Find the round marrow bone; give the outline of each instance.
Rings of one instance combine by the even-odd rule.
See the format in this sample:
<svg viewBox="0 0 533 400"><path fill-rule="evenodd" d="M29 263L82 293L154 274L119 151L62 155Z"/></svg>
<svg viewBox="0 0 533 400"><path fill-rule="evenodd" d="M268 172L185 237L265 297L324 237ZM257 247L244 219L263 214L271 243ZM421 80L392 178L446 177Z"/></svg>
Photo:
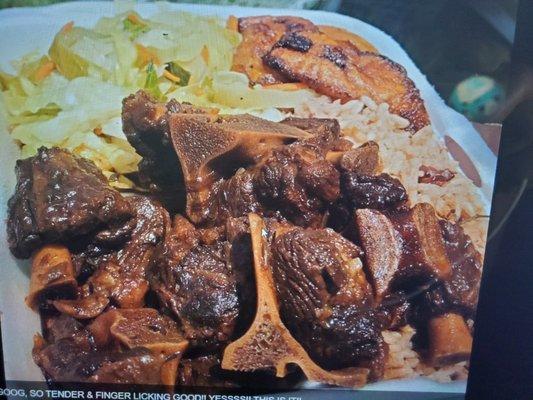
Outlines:
<svg viewBox="0 0 533 400"><path fill-rule="evenodd" d="M433 365L440 367L468 360L470 356L472 345L472 337L463 317L457 314L449 313L429 320L430 358Z"/></svg>
<svg viewBox="0 0 533 400"><path fill-rule="evenodd" d="M60 295L62 297L69 297L74 295L77 287L77 283L73 266L69 250L65 247L60 245L47 245L38 251L35 255L32 262L29 293L26 299L26 304L33 309L37 309L41 302Z"/></svg>
<svg viewBox="0 0 533 400"><path fill-rule="evenodd" d="M101 315L90 324L88 328L92 335L96 346L105 347L114 340L129 349L143 348L147 349L155 355L160 355L166 359L160 370L161 383L166 386L174 386L177 376L177 369L181 358L189 343L179 332L176 324L171 319L160 314L155 309L141 308L142 309L111 310Z"/></svg>
<svg viewBox="0 0 533 400"><path fill-rule="evenodd" d="M257 286L257 310L255 318L249 330L239 339L227 346L222 362L222 368L230 370L247 371L274 368L278 377L286 377L288 364L297 364L302 370L309 380L317 381L323 383L348 387L358 387L363 385L367 382L368 369L360 368L350 368L334 371L326 371L313 362L302 346L295 340L283 323L280 318L271 269L266 263L264 249L264 224L261 218L253 213L249 215L255 271Z"/></svg>

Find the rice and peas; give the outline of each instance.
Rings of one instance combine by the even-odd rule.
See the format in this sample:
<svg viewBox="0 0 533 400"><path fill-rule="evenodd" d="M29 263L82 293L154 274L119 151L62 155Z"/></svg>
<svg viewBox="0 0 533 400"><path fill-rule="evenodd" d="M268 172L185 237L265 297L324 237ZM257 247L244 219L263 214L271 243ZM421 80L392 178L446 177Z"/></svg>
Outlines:
<svg viewBox="0 0 533 400"><path fill-rule="evenodd" d="M256 87L249 88L246 76L230 71L231 61L225 54L239 43L234 34L220 35L222 26L212 19L164 10L149 19L139 19L130 12L101 20L94 30L77 31L82 42L91 42L89 47L106 46L113 49L120 43L120 53L95 65L93 60L86 60L88 67L81 71L71 71L88 57L81 46L61 47L61 59L40 58L33 55L15 63L16 76L0 73L0 98L6 111L11 134L21 144L24 157L32 155L40 145L65 147L77 154L92 159L117 188L127 188L134 184L123 175L134 170L139 158L122 133L120 119L121 98L151 82L150 90L168 99L174 98L201 106L214 106L228 113L252 113L278 122L287 115L278 109L294 108L293 116L333 118L338 120L344 134L359 145L371 140L379 144L384 171L400 179L407 191L412 204L423 202L432 204L439 215L462 224L482 255L485 248L487 220L478 189L461 171L457 162L451 157L444 144L428 125L413 135L405 130L408 121L389 112L387 104L378 104L366 97L343 104L307 90L287 92ZM443 382L467 378L468 364L464 362L438 369L425 365L422 358L413 349L412 339L416 331L408 324L397 331L383 331L383 338L390 347L384 379L392 379L425 376ZM163 66L175 62L191 70L190 84L184 87L165 80L165 67L157 67L149 71L130 54L135 48L150 49ZM182 34L184 28L191 30L196 42L197 54L188 54L188 61L175 60L185 49L165 47L168 35ZM442 186L429 183L419 183L420 166L430 166L440 170L448 169L456 175ZM55 69L39 81L32 80L30 65L39 71L54 62ZM185 20L175 33L168 21ZM155 30L164 35L164 40L154 36ZM74 65L60 65L70 60L74 60ZM204 47L210 51L211 57L206 57ZM85 126L84 132L79 132L79 126ZM222 47L213 49L213 42ZM104 93L104 102L97 99ZM156 73L155 80L148 75Z"/></svg>

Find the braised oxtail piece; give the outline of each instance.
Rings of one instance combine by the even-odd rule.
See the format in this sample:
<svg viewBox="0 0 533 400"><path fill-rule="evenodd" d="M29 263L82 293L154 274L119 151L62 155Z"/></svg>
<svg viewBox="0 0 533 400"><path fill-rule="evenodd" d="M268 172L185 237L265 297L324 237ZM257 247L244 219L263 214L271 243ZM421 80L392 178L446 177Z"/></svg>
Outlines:
<svg viewBox="0 0 533 400"><path fill-rule="evenodd" d="M16 170L17 178L17 185L15 193L9 201L7 230L10 250L18 258L29 258L33 251L46 244L55 243L69 245L73 243L79 238L122 226L134 216L134 210L121 194L109 186L106 178L91 161L76 156L65 150L53 147L49 149L42 147L35 156L17 162ZM129 232L123 230L121 236L126 237Z"/></svg>
<svg viewBox="0 0 533 400"><path fill-rule="evenodd" d="M198 224L213 223L212 218L220 222L221 218L212 216L213 200L213 186L222 179L233 176L237 170L254 164L271 149L276 146L292 142L298 139L309 137L311 135L290 125L275 123L249 115L225 116L194 116L176 113L170 117L170 129L173 147L182 169L187 195L187 214L192 221Z"/></svg>
<svg viewBox="0 0 533 400"><path fill-rule="evenodd" d="M154 264L168 226L170 225L170 218L167 211L156 201L143 196L131 196L126 199L136 213L135 224L129 240L119 249L102 258L94 272L83 285L77 289L75 298L54 300L53 305L59 311L79 319L89 319L98 316L110 305L122 308L134 308L143 307L145 303L145 297L149 289L147 274Z"/></svg>
<svg viewBox="0 0 533 400"><path fill-rule="evenodd" d="M323 367L329 369L363 366L370 369L372 380L382 376L386 351L381 335L386 323L380 311L376 309L371 286L367 281L360 257L363 251L354 244L330 229L305 229L296 227L285 232L275 233L270 250L274 281L277 291L282 320L297 340L306 350L313 360Z"/></svg>
<svg viewBox="0 0 533 400"><path fill-rule="evenodd" d="M452 264L447 254L444 240L441 231L439 221L432 206L425 203L416 204L410 211L390 215L374 209L361 209L356 211L356 224L358 232L365 254L366 267L373 285L376 299L381 300L385 295L405 286L426 284L434 279L446 280L451 276Z"/></svg>
<svg viewBox="0 0 533 400"><path fill-rule="evenodd" d="M139 183L159 195L169 210L179 210L184 206L185 196L184 179L179 161L176 157L170 136L169 119L170 115L174 113L210 115L208 114L217 114L218 110L209 108L194 107L188 104L172 100L165 104L157 101L144 91L140 91L123 99L122 121L124 134L130 143L143 158L139 164Z"/></svg>
<svg viewBox="0 0 533 400"><path fill-rule="evenodd" d="M249 330L239 339L226 347L222 363L224 369L240 371L252 371L264 369L271 369L275 371L277 377L285 377L288 372L287 368L288 364L295 364L300 367L308 379L324 383L350 387L358 387L366 383L368 370L363 368L352 368L336 371L326 371L316 364L309 356L301 344L297 342L282 321L278 309L279 305L271 269L267 262L267 247L263 233L265 226L260 216L250 214L250 228L252 239L255 275L257 286L257 308L255 318Z"/></svg>
<svg viewBox="0 0 533 400"><path fill-rule="evenodd" d="M187 341L183 339L175 322L169 318L160 314L154 309L139 308L128 310L112 310L104 313L87 326L66 315L44 319L44 336L37 336L34 343L33 358L46 377L54 382L79 382L102 383L143 384L175 386L179 361L187 346Z"/></svg>
<svg viewBox="0 0 533 400"><path fill-rule="evenodd" d="M268 216L279 215L303 226L320 225L328 203L336 200L340 194L338 169L328 159L328 153L337 153L350 149L352 145L340 137L340 128L337 121L329 119L309 119L288 118L279 124L249 115L224 116L216 113L179 111L181 105L169 103L165 106L149 100L146 95L140 92L125 101L123 115L126 135L135 148L150 159L162 142L151 140L155 137L165 137L166 152L172 146L173 158L179 164L186 191L186 215L196 225L205 227L221 225L230 217L242 217L252 212ZM159 127L158 133L142 134L130 132L143 132L144 125ZM133 115L135 110L145 113L143 119ZM164 119L158 123L154 118Z"/></svg>
<svg viewBox="0 0 533 400"><path fill-rule="evenodd" d="M246 307L253 307L254 298L247 298L244 285L251 285L251 265L246 263L246 252L251 249L243 249L243 257L235 258L234 254L240 244L227 241L223 236L212 240L194 227L184 218L179 216L175 218L172 230L168 232L156 266L151 273L151 284L163 307L171 312L179 322L185 336L190 342L193 348L216 350L229 341L233 336L239 322L247 314Z"/></svg>

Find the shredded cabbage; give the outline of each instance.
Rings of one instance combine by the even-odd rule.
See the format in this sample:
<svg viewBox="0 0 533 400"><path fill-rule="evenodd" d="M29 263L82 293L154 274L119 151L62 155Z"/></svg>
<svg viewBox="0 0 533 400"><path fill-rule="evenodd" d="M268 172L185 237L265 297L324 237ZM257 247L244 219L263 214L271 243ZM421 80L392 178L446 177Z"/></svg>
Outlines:
<svg viewBox="0 0 533 400"><path fill-rule="evenodd" d="M101 18L92 30L69 23L56 34L47 54L32 53L12 63L16 72L14 76L0 71L0 94L11 136L20 144L22 157L32 156L40 146L60 146L94 161L117 188L131 188L133 183L123 175L136 171L140 157L126 139L122 131L121 120L122 99L131 93L143 88L162 101L173 98L201 106L215 107L226 113L250 113L278 121L283 115L277 108L292 107L304 98L316 95L308 90L287 91L264 88L258 85L252 88L245 75L231 71L233 53L241 40L240 33L225 28L224 20L174 11L162 4L159 11L148 18L143 18L130 8L125 10L121 2L117 8L123 11L112 17Z"/></svg>

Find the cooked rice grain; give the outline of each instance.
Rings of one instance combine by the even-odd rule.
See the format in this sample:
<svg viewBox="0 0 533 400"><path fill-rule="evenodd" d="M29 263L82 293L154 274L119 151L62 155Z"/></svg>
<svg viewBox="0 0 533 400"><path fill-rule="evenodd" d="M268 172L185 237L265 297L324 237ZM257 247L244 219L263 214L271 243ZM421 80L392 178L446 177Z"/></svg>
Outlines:
<svg viewBox="0 0 533 400"><path fill-rule="evenodd" d="M384 379L397 379L401 378L414 377L418 375L416 369L420 362L418 353L413 350L411 341L416 331L410 326L406 325L398 331L383 331L382 333L384 340L389 347L389 351L385 366Z"/></svg>

